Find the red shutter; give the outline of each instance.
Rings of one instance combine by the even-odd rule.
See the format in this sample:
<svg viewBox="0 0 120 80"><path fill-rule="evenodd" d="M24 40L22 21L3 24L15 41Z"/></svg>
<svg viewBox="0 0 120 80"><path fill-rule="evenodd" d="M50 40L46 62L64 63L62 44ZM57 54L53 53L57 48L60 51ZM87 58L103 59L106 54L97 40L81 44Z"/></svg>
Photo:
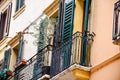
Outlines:
<svg viewBox="0 0 120 80"><path fill-rule="evenodd" d="M10 24L11 14L12 7L12 3L9 3L7 13L7 15L6 20L7 18L6 22L5 35L6 36L7 35L8 36Z"/></svg>

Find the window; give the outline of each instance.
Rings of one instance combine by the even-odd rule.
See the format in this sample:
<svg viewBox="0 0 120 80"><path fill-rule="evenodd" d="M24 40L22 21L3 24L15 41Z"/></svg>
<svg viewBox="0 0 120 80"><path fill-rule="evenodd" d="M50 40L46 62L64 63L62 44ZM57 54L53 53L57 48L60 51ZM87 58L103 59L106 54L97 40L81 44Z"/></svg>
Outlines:
<svg viewBox="0 0 120 80"><path fill-rule="evenodd" d="M114 8L114 16L113 20L114 18L113 23L113 40L117 40L120 39L120 19L119 15L120 11L120 7L119 4L120 6L120 1L119 1L115 3Z"/></svg>
<svg viewBox="0 0 120 80"><path fill-rule="evenodd" d="M4 36L8 36L10 23L11 13L11 8L12 4L11 2L8 6L8 7L5 11L0 13L0 40L2 40Z"/></svg>
<svg viewBox="0 0 120 80"><path fill-rule="evenodd" d="M7 69L9 69L10 60L11 54L11 48L9 48L9 49L5 51L4 56L4 62L3 67Z"/></svg>
<svg viewBox="0 0 120 80"><path fill-rule="evenodd" d="M24 0L16 0L16 13L24 4Z"/></svg>

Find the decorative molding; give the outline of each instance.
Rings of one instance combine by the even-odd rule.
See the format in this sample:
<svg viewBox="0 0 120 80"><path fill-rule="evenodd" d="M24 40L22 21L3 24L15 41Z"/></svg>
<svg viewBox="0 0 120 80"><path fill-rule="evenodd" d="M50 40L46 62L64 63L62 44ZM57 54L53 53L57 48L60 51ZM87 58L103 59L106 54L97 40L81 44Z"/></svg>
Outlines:
<svg viewBox="0 0 120 80"><path fill-rule="evenodd" d="M0 7L4 5L8 0L2 0L0 3ZM10 0L10 1L11 1L12 0Z"/></svg>
<svg viewBox="0 0 120 80"><path fill-rule="evenodd" d="M77 69L80 73L84 75L85 76L80 76L82 79L83 77L86 78L86 75L89 79L90 69L90 67L85 67L75 63L75 64L72 65L68 68L56 75L49 80L59 80L57 79L67 74L68 73L72 72L73 74L74 70L76 70ZM86 74L87 72L87 76ZM71 74L71 76L72 76L72 75ZM75 76L74 75L74 77L75 77ZM85 78L85 80L86 80L86 79Z"/></svg>
<svg viewBox="0 0 120 80"><path fill-rule="evenodd" d="M25 11L25 9L26 5L24 5L14 14L13 19L15 19L21 14Z"/></svg>
<svg viewBox="0 0 120 80"><path fill-rule="evenodd" d="M54 2L49 5L43 12L48 16L51 16L49 15L53 14L53 12L57 11L55 10L59 11L57 10L59 7L60 0L54 0Z"/></svg>
<svg viewBox="0 0 120 80"><path fill-rule="evenodd" d="M22 34L22 32L19 32L16 36L9 41L8 43L13 49L17 44L18 46L19 40L23 35Z"/></svg>
<svg viewBox="0 0 120 80"><path fill-rule="evenodd" d="M7 38L8 37L4 37L0 42L0 46L2 46L5 42L6 44Z"/></svg>
<svg viewBox="0 0 120 80"><path fill-rule="evenodd" d="M91 68L91 73L93 73L108 65L113 62L119 59L120 59L120 53L118 53L118 54L112 57L101 63Z"/></svg>

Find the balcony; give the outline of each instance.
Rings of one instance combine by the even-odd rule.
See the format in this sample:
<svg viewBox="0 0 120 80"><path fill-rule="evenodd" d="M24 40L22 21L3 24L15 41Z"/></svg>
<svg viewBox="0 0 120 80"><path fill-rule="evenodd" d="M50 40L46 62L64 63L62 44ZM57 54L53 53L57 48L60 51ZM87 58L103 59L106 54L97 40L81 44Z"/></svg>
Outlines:
<svg viewBox="0 0 120 80"><path fill-rule="evenodd" d="M81 54L82 50L81 52L82 49L81 46L82 42L83 34L79 32L75 32L77 33L73 34L72 38L68 40L68 41L64 43L60 46L56 48L53 48L52 57L52 61L50 69L50 73L51 79L49 80L89 80L89 76L90 68L89 66L83 66L79 64L81 64L81 60L83 59L81 55L83 54ZM87 62L85 63L89 63L86 65L89 65L90 61L89 59L90 55L88 54L85 61Z"/></svg>
<svg viewBox="0 0 120 80"><path fill-rule="evenodd" d="M14 80L12 79L17 80L36 80L40 78L44 78L39 80L45 80L43 79L49 78L50 70L50 65L49 67L50 63L50 59L49 55L50 55L52 50L52 46L50 45L49 45L45 47L36 54L31 58L27 61L23 62L25 61L21 61L20 64L22 65L16 65L16 69L17 68L14 72L12 76L12 77L9 78L9 80ZM25 66L24 64L25 62ZM47 74L47 78L46 76Z"/></svg>
<svg viewBox="0 0 120 80"><path fill-rule="evenodd" d="M11 80L13 79L18 80L50 80L48 79L53 80L89 80L90 71L90 67L89 66L81 65L80 66L82 58L81 55L82 50L81 46L82 42L83 34L79 32L75 32L77 33L73 34L72 38L67 40L67 41L63 43L56 47L54 47L50 45L48 45L39 51L38 53L28 60L24 66L24 67L21 68L15 71L14 70L14 75L10 78L8 79ZM90 56L89 53L85 59L85 62L88 64L90 64L90 60L89 59ZM88 45L87 45L88 47L90 46ZM87 51L88 53L90 52L88 51Z"/></svg>

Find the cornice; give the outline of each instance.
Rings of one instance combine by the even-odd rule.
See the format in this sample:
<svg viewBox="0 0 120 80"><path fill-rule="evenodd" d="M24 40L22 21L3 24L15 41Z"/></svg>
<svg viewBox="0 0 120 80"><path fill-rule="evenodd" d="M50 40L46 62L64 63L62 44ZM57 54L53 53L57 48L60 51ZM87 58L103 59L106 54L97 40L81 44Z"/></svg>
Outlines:
<svg viewBox="0 0 120 80"><path fill-rule="evenodd" d="M93 73L108 65L117 60L120 59L120 53L118 53L118 54L112 57L101 63L91 68L91 73Z"/></svg>
<svg viewBox="0 0 120 80"><path fill-rule="evenodd" d="M48 16L49 16L59 8L59 6L60 0L54 0L53 3L50 4L43 12Z"/></svg>
<svg viewBox="0 0 120 80"><path fill-rule="evenodd" d="M9 41L8 44L13 48L19 43L19 39L23 36L22 33L23 32L19 32L16 36Z"/></svg>

